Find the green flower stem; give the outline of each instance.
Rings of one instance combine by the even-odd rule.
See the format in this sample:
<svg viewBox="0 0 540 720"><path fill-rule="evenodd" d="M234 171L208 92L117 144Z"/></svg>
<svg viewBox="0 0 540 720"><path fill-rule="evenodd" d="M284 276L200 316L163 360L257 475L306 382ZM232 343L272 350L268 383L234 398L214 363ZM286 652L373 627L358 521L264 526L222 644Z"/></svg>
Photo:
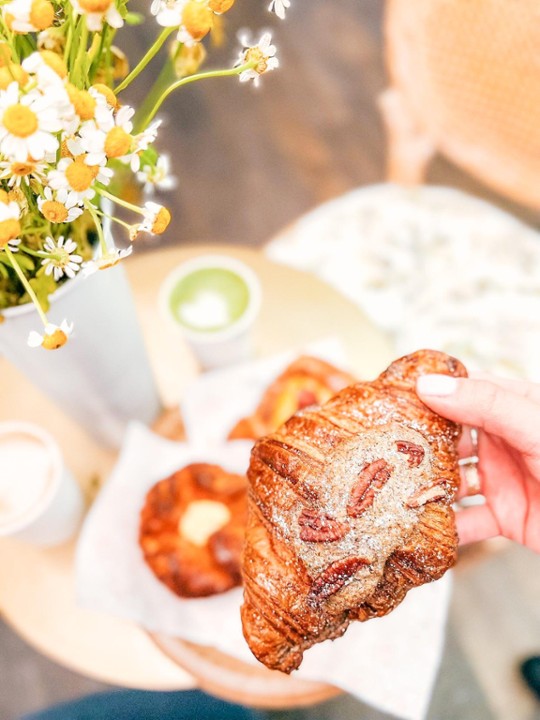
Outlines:
<svg viewBox="0 0 540 720"><path fill-rule="evenodd" d="M115 93L118 94L124 90L144 69L159 51L167 39L176 28L166 27L160 34L154 43L135 67L118 86L115 90Z"/></svg>
<svg viewBox="0 0 540 720"><path fill-rule="evenodd" d="M64 60L67 65L69 59L72 45L73 35L73 23L70 18L66 24L67 26L67 33L66 42L64 50Z"/></svg>
<svg viewBox="0 0 540 720"><path fill-rule="evenodd" d="M121 225L130 231L133 227L126 222L116 217L103 212L103 211L96 209L96 213L101 217L107 218L109 220L116 223Z"/></svg>
<svg viewBox="0 0 540 720"><path fill-rule="evenodd" d="M28 247L22 244L21 243L18 247L27 254L31 255L31 256L40 258L47 257L48 253L42 253L42 251L35 251Z"/></svg>
<svg viewBox="0 0 540 720"><path fill-rule="evenodd" d="M28 280L22 271L9 247L5 246L4 250L12 266L33 303L45 327L48 323L48 319L35 293Z"/></svg>
<svg viewBox="0 0 540 720"><path fill-rule="evenodd" d="M123 207L136 213L145 216L145 211L141 208L123 199L113 195L107 191L102 188L96 188L97 192L102 196Z"/></svg>
<svg viewBox="0 0 540 720"><path fill-rule="evenodd" d="M85 66L85 62L87 50L88 37L89 33L85 17L83 15L80 20L80 24L82 28L78 41L78 49L76 59L73 67L77 77L77 82L73 82L78 88L84 76L83 69Z"/></svg>
<svg viewBox="0 0 540 720"><path fill-rule="evenodd" d="M103 254L107 254L109 249L106 242L104 235L102 226L95 207L90 201L85 201L85 207L91 216L94 221L100 244Z"/></svg>
<svg viewBox="0 0 540 720"><path fill-rule="evenodd" d="M102 33L96 33L93 38L90 48L87 55L86 62L86 67L88 71L92 65L96 55L100 52L102 43Z"/></svg>
<svg viewBox="0 0 540 720"><path fill-rule="evenodd" d="M239 66L225 70L217 70L200 73L183 78L170 85L161 95L151 111L141 123L141 130L144 130L153 119L164 101L177 89L187 84L201 80L206 79L239 75L245 71L254 68L257 63L252 61Z"/></svg>

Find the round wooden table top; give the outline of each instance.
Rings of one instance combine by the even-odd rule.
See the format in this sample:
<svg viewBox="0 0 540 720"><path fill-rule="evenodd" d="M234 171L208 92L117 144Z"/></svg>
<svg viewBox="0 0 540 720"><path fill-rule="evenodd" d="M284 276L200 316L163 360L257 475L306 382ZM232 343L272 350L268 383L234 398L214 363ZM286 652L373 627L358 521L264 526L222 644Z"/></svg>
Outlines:
<svg viewBox="0 0 540 720"><path fill-rule="evenodd" d="M74 543L52 549L38 549L7 539L0 539L0 611L4 619L27 641L45 655L71 669L98 680L121 686L161 690L189 688L196 684L195 675L203 687L230 699L268 706L302 704L318 701L335 693L335 689L322 684L290 679L290 697L277 702L246 698L245 692L219 687L219 671L204 649L197 661L198 649L191 646L182 651L177 643L161 639L162 651L144 630L124 620L78 607L74 587ZM198 246L167 249L139 255L129 259L126 265L150 358L165 405L178 403L186 386L199 373L195 361L180 335L173 337L165 320L158 311L158 290L165 276L178 264L191 257L208 252L233 256L249 264L260 278L263 290L263 304L255 335L256 356L263 356L300 346L323 337L332 336L340 338L345 346L351 369L360 377L373 378L392 360L391 347L386 338L370 324L357 308L337 292L315 277L269 261L261 252L246 248L222 246ZM116 453L101 448L4 359L0 357L0 420L24 420L45 426L59 442L68 465L90 498L111 470ZM179 663L190 670L192 674L181 668Z"/></svg>

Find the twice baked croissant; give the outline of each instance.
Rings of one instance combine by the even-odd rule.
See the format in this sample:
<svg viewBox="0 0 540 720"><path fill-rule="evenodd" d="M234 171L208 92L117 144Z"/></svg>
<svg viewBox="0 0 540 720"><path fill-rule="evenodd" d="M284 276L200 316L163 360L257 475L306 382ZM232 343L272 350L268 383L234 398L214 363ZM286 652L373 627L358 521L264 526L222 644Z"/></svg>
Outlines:
<svg viewBox="0 0 540 720"><path fill-rule="evenodd" d="M195 463L185 467L152 487L146 497L140 516L139 542L146 562L157 578L176 594L182 597L202 597L224 592L241 583L240 560L245 531L247 504L245 477L227 472L219 466L203 463Z"/></svg>
<svg viewBox="0 0 540 720"><path fill-rule="evenodd" d="M301 664L304 650L317 643L343 634L351 620L363 620L387 614L401 602L410 588L439 578L455 563L457 540L452 504L459 484L457 448L461 427L431 412L415 394L415 382L419 375L431 373L467 376L461 362L440 352L424 350L397 360L373 382L362 382L343 390L322 407L298 412L274 433L259 440L254 447L249 469L248 524L243 558L244 602L241 611L244 635L254 655L269 668L290 672Z"/></svg>
<svg viewBox="0 0 540 720"><path fill-rule="evenodd" d="M256 439L274 431L298 410L314 404L322 404L339 391L356 380L353 376L316 357L300 356L285 369L271 384L265 392L258 406L252 415L239 420L229 434L228 439Z"/></svg>

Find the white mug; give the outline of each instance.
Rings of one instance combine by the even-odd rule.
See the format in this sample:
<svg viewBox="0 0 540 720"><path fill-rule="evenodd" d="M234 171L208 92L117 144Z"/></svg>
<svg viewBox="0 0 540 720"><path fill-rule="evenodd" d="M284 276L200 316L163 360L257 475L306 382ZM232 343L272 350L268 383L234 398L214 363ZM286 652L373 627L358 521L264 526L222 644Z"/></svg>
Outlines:
<svg viewBox="0 0 540 720"><path fill-rule="evenodd" d="M10 537L40 546L51 546L58 545L68 540L74 535L81 523L84 507L83 497L79 486L64 464L59 447L50 434L30 422L0 422L0 537Z"/></svg>
<svg viewBox="0 0 540 720"><path fill-rule="evenodd" d="M160 308L174 332L180 332L188 343L203 369L211 369L249 360L252 354L252 329L260 311L262 296L260 281L254 271L241 261L226 256L216 255L203 255L191 259L178 266L167 276L160 289L159 302ZM193 330L182 324L174 314L170 305L170 298L178 283L193 272L206 269L226 269L237 275L245 284L248 294L248 304L240 317L222 329L205 331L204 329Z"/></svg>

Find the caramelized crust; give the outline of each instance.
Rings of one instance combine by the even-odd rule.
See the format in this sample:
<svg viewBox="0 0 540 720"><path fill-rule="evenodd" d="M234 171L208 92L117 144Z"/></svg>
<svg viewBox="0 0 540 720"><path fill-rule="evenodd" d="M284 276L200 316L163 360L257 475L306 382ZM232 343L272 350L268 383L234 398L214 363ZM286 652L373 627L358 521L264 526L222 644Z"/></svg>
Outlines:
<svg viewBox="0 0 540 720"><path fill-rule="evenodd" d="M246 523L247 502L245 477L228 473L219 466L201 463L189 465L153 486L148 493L141 512L139 541L146 562L159 580L181 597L203 597L223 592L241 584L240 559ZM226 524L211 534L203 545L192 542L181 530L182 519L192 502L207 500L222 503L227 509L231 517Z"/></svg>
<svg viewBox="0 0 540 720"><path fill-rule="evenodd" d="M322 404L345 387L355 382L355 378L320 359L308 356L301 356L290 365L285 370L268 388L253 415L240 419L229 434L229 439L257 439L274 431L297 411L309 406Z"/></svg>
<svg viewBox="0 0 540 720"><path fill-rule="evenodd" d="M387 614L401 602L409 589L441 577L455 562L457 541L452 505L459 483L457 445L462 427L439 416L422 404L415 392L416 379L422 374L435 373L466 377L466 370L457 360L439 352L424 350L397 360L373 382L358 383L341 391L322 407L299 411L271 435L261 438L253 449L249 472L248 524L243 558L244 602L241 610L244 635L254 655L269 668L290 672L300 665L304 651L316 643L342 635L351 620L365 620Z"/></svg>

